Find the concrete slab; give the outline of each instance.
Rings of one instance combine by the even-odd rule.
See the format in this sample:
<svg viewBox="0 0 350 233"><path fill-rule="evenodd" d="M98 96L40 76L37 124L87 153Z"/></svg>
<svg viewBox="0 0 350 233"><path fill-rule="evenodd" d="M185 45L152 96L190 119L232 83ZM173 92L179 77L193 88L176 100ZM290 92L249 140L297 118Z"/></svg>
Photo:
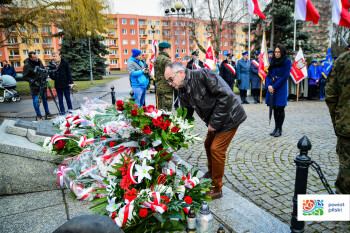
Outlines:
<svg viewBox="0 0 350 233"><path fill-rule="evenodd" d="M20 119L16 119L16 121L14 125L14 126L28 129L33 129L34 131L37 127L37 122L33 121L34 122L29 121L25 121Z"/></svg>
<svg viewBox="0 0 350 233"><path fill-rule="evenodd" d="M44 141L46 137L44 136L37 135L35 130L29 129L28 128L27 134L26 136L29 141L35 144L38 144L40 142L44 142Z"/></svg>
<svg viewBox="0 0 350 233"><path fill-rule="evenodd" d="M82 215L91 214L91 211L88 209L96 204L92 203L91 203L87 201L79 200L73 200L69 193L70 192L67 188L65 191L64 189L65 194L65 198L67 206L69 219Z"/></svg>
<svg viewBox="0 0 350 233"><path fill-rule="evenodd" d="M8 195L28 193L40 191L56 190L61 189L56 184L58 179L56 174L54 174L54 170L57 169L57 165L52 163L8 154L0 153L0 195Z"/></svg>
<svg viewBox="0 0 350 233"><path fill-rule="evenodd" d="M19 136L26 137L27 133L27 130L29 129L15 126L15 121L9 121L7 124L6 129L5 127L5 132L9 134L11 134Z"/></svg>
<svg viewBox="0 0 350 233"><path fill-rule="evenodd" d="M54 135L56 132L56 130L52 122L50 121L38 121L36 129L36 134L42 136L50 137Z"/></svg>

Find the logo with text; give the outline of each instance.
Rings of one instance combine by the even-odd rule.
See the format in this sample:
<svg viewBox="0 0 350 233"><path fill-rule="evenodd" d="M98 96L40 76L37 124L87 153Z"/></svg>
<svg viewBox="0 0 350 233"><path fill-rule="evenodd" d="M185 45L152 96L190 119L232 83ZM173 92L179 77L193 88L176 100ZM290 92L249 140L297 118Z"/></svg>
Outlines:
<svg viewBox="0 0 350 233"><path fill-rule="evenodd" d="M304 216L311 216L309 215L317 216L322 216L324 213L324 200L320 199L316 200L303 200L303 202L302 206L303 210L302 211Z"/></svg>

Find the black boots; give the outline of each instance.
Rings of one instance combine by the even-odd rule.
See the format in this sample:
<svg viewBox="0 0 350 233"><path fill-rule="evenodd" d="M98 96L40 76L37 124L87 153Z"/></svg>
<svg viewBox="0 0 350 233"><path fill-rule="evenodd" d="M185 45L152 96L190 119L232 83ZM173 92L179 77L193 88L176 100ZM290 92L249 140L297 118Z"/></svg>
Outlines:
<svg viewBox="0 0 350 233"><path fill-rule="evenodd" d="M254 96L254 104L258 104L259 102L259 97L258 96Z"/></svg>
<svg viewBox="0 0 350 233"><path fill-rule="evenodd" d="M250 104L250 102L248 102L247 97L241 97L241 104Z"/></svg>
<svg viewBox="0 0 350 233"><path fill-rule="evenodd" d="M270 136L274 136L275 132L276 134L277 129L276 126L275 128L270 134Z"/></svg>
<svg viewBox="0 0 350 233"><path fill-rule="evenodd" d="M275 129L269 134L272 136L276 137L280 137L282 134L282 126L284 121L285 115L284 109L275 109L274 112L275 125Z"/></svg>

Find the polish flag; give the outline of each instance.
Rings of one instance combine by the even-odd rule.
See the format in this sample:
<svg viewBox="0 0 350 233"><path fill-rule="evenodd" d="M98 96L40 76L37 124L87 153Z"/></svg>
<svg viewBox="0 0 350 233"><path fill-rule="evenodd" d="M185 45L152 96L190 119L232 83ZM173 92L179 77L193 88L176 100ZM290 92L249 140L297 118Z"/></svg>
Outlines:
<svg viewBox="0 0 350 233"><path fill-rule="evenodd" d="M151 55L150 64L149 68L151 76L154 77L154 61L155 61L158 54L157 44L157 40L155 39L154 38L152 45L152 51Z"/></svg>
<svg viewBox="0 0 350 233"><path fill-rule="evenodd" d="M304 56L301 48L300 48L294 61L292 67L290 75L295 83L296 84L303 80L303 79L307 77L308 73L306 64Z"/></svg>
<svg viewBox="0 0 350 233"><path fill-rule="evenodd" d="M259 75L263 81L264 83L267 74L267 70L269 66L268 53L266 43L266 36L264 31L263 33L263 37L260 54L259 59Z"/></svg>
<svg viewBox="0 0 350 233"><path fill-rule="evenodd" d="M206 53L206 57L204 65L204 67L213 70L214 72L217 68L216 64L217 60L215 57L215 53L213 48L211 44L211 36L208 36L207 39L207 44L208 44Z"/></svg>
<svg viewBox="0 0 350 233"><path fill-rule="evenodd" d="M350 14L349 12L350 4L348 0L334 0L332 10L332 20L335 24L346 27L350 27Z"/></svg>
<svg viewBox="0 0 350 233"><path fill-rule="evenodd" d="M258 1L256 0L248 0L248 11L250 15L255 14L259 16L260 18L265 19L266 19L266 16L262 13L260 9L259 10Z"/></svg>
<svg viewBox="0 0 350 233"><path fill-rule="evenodd" d="M295 3L294 19L299 20L307 21L311 21L315 24L317 24L319 20L320 16L311 2L311 0L296 0Z"/></svg>

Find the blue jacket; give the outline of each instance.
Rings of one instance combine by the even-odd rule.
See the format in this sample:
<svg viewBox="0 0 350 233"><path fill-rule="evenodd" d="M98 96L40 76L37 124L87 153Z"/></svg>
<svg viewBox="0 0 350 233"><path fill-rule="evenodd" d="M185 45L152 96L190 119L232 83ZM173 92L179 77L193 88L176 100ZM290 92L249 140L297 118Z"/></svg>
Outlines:
<svg viewBox="0 0 350 233"><path fill-rule="evenodd" d="M257 68L252 62L251 66L251 70L252 84L252 89L260 89L261 87L261 79L259 75L258 76L259 72L258 66ZM255 59L254 60L259 64L259 61Z"/></svg>
<svg viewBox="0 0 350 233"><path fill-rule="evenodd" d="M266 87L267 89L271 84L274 89L274 106L287 106L288 87L287 83L291 70L292 64L290 59L286 59L286 60L283 66L279 67L273 68L271 72L269 71L266 77ZM270 99L270 93L271 92L267 91L266 98L266 104L269 105ZM272 77L277 77L279 78L275 79L274 84L272 84Z"/></svg>
<svg viewBox="0 0 350 233"><path fill-rule="evenodd" d="M145 64L141 61L136 59L131 56L128 61L127 65L127 69L130 76L131 86L134 87L147 88L148 84L149 84L149 80L145 75L143 71L144 65Z"/></svg>
<svg viewBox="0 0 350 233"><path fill-rule="evenodd" d="M8 64L7 68L5 67L3 67L1 71L1 75L9 75L15 78L16 76L16 72L14 68L14 67L9 64Z"/></svg>
<svg viewBox="0 0 350 233"><path fill-rule="evenodd" d="M250 89L250 85L251 75L250 68L252 64L250 64L252 63L248 60L245 61L243 58L237 62L236 72L237 80L239 80L242 82L238 85L238 89L243 90L248 90Z"/></svg>
<svg viewBox="0 0 350 233"><path fill-rule="evenodd" d="M317 85L318 82L321 76L320 71L318 67L313 65L310 65L309 69L308 70L308 75L309 85Z"/></svg>

